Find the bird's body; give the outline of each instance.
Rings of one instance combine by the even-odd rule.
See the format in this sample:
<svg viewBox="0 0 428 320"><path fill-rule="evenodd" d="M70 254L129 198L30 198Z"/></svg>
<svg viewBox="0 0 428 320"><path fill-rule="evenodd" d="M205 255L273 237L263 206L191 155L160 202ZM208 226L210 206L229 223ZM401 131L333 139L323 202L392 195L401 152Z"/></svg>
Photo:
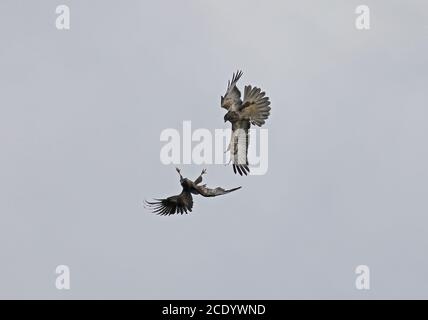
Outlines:
<svg viewBox="0 0 428 320"><path fill-rule="evenodd" d="M177 170L180 176L180 183L182 187L182 192L178 195L172 196L165 199L155 199L157 202L145 202L148 207L153 211L151 212L161 215L171 215L177 213L185 213L192 212L193 206L193 199L192 194L199 195L206 197L214 197L220 195L226 194L241 188L239 187L227 190L220 187L213 189L207 188L206 185L201 185L202 177L207 171L203 170L199 177L194 181L187 178L183 178L178 167Z"/></svg>
<svg viewBox="0 0 428 320"><path fill-rule="evenodd" d="M221 97L221 107L229 111L224 116L224 122L230 121L232 125L232 134L230 143L228 149L231 153L231 160L233 163L233 168L235 173L243 174L247 175L249 171L247 155L249 140L249 130L252 124L261 127L269 116L270 112L270 103L269 98L265 96L265 92L262 92L260 88L245 85L243 102L241 99L241 94L236 85L242 74L241 70L237 72L233 74L232 80L228 82L227 90L225 95Z"/></svg>

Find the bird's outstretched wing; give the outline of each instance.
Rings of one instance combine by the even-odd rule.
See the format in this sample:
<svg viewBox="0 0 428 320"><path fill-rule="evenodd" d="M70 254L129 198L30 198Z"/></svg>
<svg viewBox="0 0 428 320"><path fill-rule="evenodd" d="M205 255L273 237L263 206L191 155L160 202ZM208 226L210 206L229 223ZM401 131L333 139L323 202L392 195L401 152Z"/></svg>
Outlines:
<svg viewBox="0 0 428 320"><path fill-rule="evenodd" d="M151 202L145 201L146 206L154 213L161 215L169 215L181 213L181 214L191 212L193 205L193 199L191 193L184 190L181 194L174 196L169 197L165 199L155 199L154 198L155 202Z"/></svg>
<svg viewBox="0 0 428 320"><path fill-rule="evenodd" d="M260 88L248 86L245 86L244 93L244 100L241 106L240 111L241 118L250 121L252 125L262 126L265 122L265 121L269 116L271 110L270 105L269 97L265 97L265 92L262 92Z"/></svg>
<svg viewBox="0 0 428 320"><path fill-rule="evenodd" d="M241 97L241 93L237 87L236 85L238 80L240 79L242 75L242 71L238 71L232 75L232 80L228 82L228 86L224 98L222 95L221 100L221 107L226 109L228 110L233 106L239 106L242 102L240 98Z"/></svg>
<svg viewBox="0 0 428 320"><path fill-rule="evenodd" d="M220 187L214 188L216 189L207 188L205 184L203 185L199 185L195 186L195 188L199 194L205 197L213 197L226 194L237 190L241 188L241 187L230 189L227 190Z"/></svg>

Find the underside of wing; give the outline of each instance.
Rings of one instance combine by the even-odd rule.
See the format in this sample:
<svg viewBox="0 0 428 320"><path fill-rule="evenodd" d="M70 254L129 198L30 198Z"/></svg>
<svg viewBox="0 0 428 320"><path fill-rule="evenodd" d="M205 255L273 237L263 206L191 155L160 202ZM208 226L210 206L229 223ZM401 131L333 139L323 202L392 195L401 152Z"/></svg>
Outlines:
<svg viewBox="0 0 428 320"><path fill-rule="evenodd" d="M241 188L242 187L238 187L230 189L224 189L220 187L214 188L215 189L207 188L206 185L199 185L195 187L199 194L205 197L213 197L226 194L237 190Z"/></svg>
<svg viewBox="0 0 428 320"><path fill-rule="evenodd" d="M151 202L145 201L145 205L154 213L160 215L171 215L181 213L179 214L187 213L192 211L193 203L193 199L191 193L184 190L180 195L172 196L165 199L153 199L156 201Z"/></svg>
<svg viewBox="0 0 428 320"><path fill-rule="evenodd" d="M260 88L248 86L246 86L244 90L244 100L241 107L241 117L250 121L252 125L262 126L265 122L265 121L269 116L271 108L269 98L265 96L265 92L262 92Z"/></svg>

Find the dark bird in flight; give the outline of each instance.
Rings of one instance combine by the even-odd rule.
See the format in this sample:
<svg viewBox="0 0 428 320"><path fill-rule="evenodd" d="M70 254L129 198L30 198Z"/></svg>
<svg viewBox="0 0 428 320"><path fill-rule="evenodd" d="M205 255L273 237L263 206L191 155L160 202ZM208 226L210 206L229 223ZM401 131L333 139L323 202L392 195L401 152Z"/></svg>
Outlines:
<svg viewBox="0 0 428 320"><path fill-rule="evenodd" d="M178 195L172 196L165 199L154 199L156 202L151 202L145 201L145 205L154 213L161 215L171 215L177 213L185 213L192 212L193 204L193 199L192 194L198 194L207 197L214 197L232 192L241 188L239 187L227 190L220 187L213 189L207 188L205 184L201 185L203 175L207 173L205 168L200 175L195 181L185 178L181 174L180 169L176 168L176 170L180 177L180 183L182 187L182 192Z"/></svg>
<svg viewBox="0 0 428 320"><path fill-rule="evenodd" d="M224 122L230 121L232 125L232 133L230 143L226 151L230 150L231 158L230 160L233 164L233 169L236 175L237 171L242 176L243 174L247 175L249 171L247 155L248 154L249 136L248 130L252 124L261 127L269 116L271 108L269 99L261 89L250 85L245 86L243 101L241 99L241 93L236 85L242 75L242 71L238 71L234 73L231 81L228 81L228 86L225 95L221 97L221 107L228 110L224 117Z"/></svg>

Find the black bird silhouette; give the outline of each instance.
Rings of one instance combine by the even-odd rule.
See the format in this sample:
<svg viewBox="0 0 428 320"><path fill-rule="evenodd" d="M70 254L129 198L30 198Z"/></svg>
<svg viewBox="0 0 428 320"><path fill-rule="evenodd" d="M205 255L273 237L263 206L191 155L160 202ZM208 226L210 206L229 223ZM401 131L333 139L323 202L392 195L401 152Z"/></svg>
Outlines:
<svg viewBox="0 0 428 320"><path fill-rule="evenodd" d="M198 194L207 197L214 197L232 192L241 188L241 186L233 189L226 190L220 187L213 189L207 188L205 184L201 185L203 175L206 174L206 169L202 170L200 175L194 182L187 178L183 178L180 169L176 168L176 170L180 176L180 183L183 189L179 195L172 196L165 199L154 199L156 202L151 202L145 201L146 208L159 215L171 215L177 213L185 213L192 212L193 204L193 199L192 194Z"/></svg>
<svg viewBox="0 0 428 320"><path fill-rule="evenodd" d="M232 80L228 82L227 90L224 96L221 96L221 107L229 111L224 115L224 121L230 121L232 125L232 133L230 143L226 151L231 151L231 160L233 164L233 169L236 175L237 171L242 176L243 174L247 175L249 171L247 155L249 142L249 131L251 124L261 127L269 116L271 108L269 99L261 89L249 85L244 87L244 97L242 102L240 92L236 85L242 75L242 71L238 71L233 74Z"/></svg>

